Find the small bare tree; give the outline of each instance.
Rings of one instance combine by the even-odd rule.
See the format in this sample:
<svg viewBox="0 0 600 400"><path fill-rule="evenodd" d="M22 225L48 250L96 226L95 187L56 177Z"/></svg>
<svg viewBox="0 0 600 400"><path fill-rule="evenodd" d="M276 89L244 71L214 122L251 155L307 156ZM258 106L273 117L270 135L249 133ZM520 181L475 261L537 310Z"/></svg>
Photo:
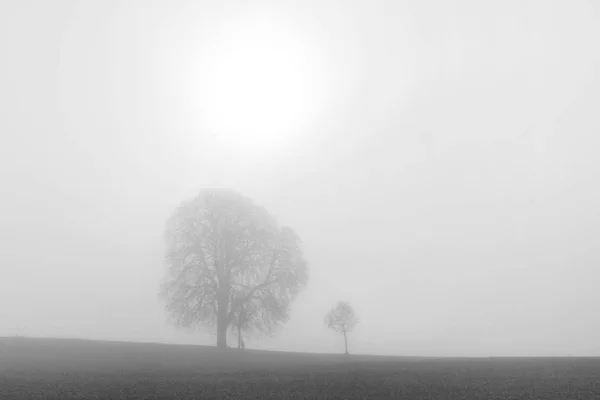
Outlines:
<svg viewBox="0 0 600 400"><path fill-rule="evenodd" d="M324 322L327 327L339 333L343 333L345 344L345 354L348 355L347 334L352 331L358 322L358 320L352 307L347 301L339 301L335 307L326 314Z"/></svg>
<svg viewBox="0 0 600 400"><path fill-rule="evenodd" d="M252 333L261 333L268 336L272 335L279 324L278 322L287 320L289 316L288 311L284 304L278 301L274 298L269 298L259 302L253 299L241 304L235 309L230 328L231 333L237 337L237 344L239 349L245 349L244 335L248 335Z"/></svg>
<svg viewBox="0 0 600 400"><path fill-rule="evenodd" d="M253 303L247 302L239 307L234 313L231 323L231 329L236 336L237 334L237 343L238 349L245 349L245 343L243 337L243 333L251 333L254 329L254 324L255 316L257 311Z"/></svg>
<svg viewBox="0 0 600 400"><path fill-rule="evenodd" d="M235 310L231 323L230 330L233 335L237 337L238 349L245 349L244 336L253 333L269 336L273 335L279 326L281 321L287 321L289 317L288 309L284 303L273 297L258 300L252 299L240 304Z"/></svg>

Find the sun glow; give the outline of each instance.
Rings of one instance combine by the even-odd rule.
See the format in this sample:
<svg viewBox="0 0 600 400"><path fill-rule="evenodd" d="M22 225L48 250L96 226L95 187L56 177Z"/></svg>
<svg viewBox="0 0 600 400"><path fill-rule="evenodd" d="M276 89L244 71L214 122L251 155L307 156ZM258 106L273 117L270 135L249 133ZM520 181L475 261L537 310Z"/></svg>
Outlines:
<svg viewBox="0 0 600 400"><path fill-rule="evenodd" d="M201 62L200 85L196 86L200 116L203 126L222 143L231 149L251 152L270 151L292 143L316 118L323 105L325 93L323 69L316 51L309 41L291 31L270 21L254 20L241 22L237 21L223 27L204 52Z"/></svg>

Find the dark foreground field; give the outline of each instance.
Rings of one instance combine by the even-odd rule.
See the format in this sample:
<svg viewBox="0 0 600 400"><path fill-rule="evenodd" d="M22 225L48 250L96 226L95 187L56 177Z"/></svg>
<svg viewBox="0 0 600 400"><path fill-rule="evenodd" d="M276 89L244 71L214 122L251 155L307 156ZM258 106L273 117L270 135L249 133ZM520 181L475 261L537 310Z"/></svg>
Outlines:
<svg viewBox="0 0 600 400"><path fill-rule="evenodd" d="M234 399L480 399L600 399L600 358L500 359L426 359L393 357L349 356L277 353L247 350L241 353L234 349L222 351L206 347L67 340L0 338L0 399L200 399L211 398Z"/></svg>

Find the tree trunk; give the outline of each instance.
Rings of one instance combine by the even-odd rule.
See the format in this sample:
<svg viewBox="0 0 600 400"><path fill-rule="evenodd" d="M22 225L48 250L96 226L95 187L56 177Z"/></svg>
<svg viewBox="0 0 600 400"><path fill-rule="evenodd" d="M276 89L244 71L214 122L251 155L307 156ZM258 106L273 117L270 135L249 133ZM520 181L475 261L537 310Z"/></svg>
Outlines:
<svg viewBox="0 0 600 400"><path fill-rule="evenodd" d="M227 329L229 324L228 309L228 298L229 294L227 290L221 289L218 294L218 299L217 304L218 308L217 319L217 348L227 348ZM228 288L225 285L224 288Z"/></svg>
<svg viewBox="0 0 600 400"><path fill-rule="evenodd" d="M346 331L343 331L344 335L345 345L345 354L348 355L348 351L347 338Z"/></svg>
<svg viewBox="0 0 600 400"><path fill-rule="evenodd" d="M217 323L217 347L220 348L226 348L227 346L227 319L225 318L221 318L219 314L219 317Z"/></svg>

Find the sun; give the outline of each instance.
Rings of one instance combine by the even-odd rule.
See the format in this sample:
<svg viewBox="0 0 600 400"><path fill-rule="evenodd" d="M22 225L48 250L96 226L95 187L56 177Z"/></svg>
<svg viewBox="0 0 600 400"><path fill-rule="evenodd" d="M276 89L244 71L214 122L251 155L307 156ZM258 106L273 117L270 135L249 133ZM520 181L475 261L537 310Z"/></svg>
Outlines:
<svg viewBox="0 0 600 400"><path fill-rule="evenodd" d="M199 84L196 88L198 111L203 127L221 143L233 150L255 153L274 150L290 144L315 120L323 105L325 92L323 68L314 47L304 36L270 20L254 18L245 20L236 20L224 25L205 49L202 60Z"/></svg>

